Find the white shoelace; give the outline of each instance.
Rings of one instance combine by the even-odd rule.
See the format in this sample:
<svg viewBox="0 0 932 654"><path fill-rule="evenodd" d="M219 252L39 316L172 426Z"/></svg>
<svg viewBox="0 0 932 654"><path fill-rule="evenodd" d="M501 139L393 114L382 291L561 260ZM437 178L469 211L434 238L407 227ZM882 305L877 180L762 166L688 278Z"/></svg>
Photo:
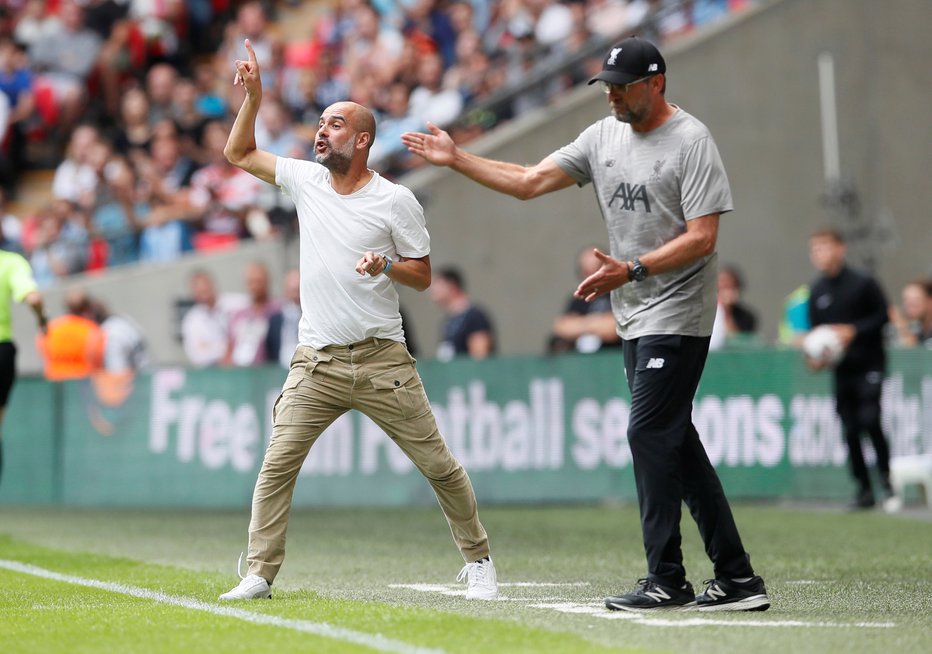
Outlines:
<svg viewBox="0 0 932 654"><path fill-rule="evenodd" d="M470 587L476 584L485 583L487 566L485 561L476 561L478 562L467 563L461 570L456 579L459 583L465 579Z"/></svg>
<svg viewBox="0 0 932 654"><path fill-rule="evenodd" d="M240 579L243 580L247 577L241 573L241 566L243 559L244 555L243 551L239 556L237 567L237 573Z"/></svg>

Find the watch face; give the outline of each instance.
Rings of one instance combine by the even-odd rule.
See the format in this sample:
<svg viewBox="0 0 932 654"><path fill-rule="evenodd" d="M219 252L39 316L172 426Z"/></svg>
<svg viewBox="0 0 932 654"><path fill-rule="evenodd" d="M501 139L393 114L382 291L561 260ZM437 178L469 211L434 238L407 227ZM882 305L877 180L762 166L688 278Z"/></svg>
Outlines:
<svg viewBox="0 0 932 654"><path fill-rule="evenodd" d="M632 267L631 272L631 278L635 281L643 281L647 276L647 269L643 265L638 262Z"/></svg>

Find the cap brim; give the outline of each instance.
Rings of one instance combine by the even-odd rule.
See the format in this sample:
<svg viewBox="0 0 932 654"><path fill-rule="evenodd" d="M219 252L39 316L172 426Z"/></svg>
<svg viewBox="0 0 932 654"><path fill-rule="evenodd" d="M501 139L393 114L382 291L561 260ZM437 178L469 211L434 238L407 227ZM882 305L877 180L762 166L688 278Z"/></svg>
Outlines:
<svg viewBox="0 0 932 654"><path fill-rule="evenodd" d="M639 76L632 74L616 71L602 70L588 81L589 85L596 83L598 81L604 81L609 83L622 85L627 84L642 78L644 76Z"/></svg>

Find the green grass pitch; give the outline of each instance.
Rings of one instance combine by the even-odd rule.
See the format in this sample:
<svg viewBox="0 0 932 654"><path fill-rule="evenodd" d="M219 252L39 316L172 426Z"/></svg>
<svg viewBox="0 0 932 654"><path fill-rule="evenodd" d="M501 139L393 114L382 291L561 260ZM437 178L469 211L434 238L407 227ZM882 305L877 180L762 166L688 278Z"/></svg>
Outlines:
<svg viewBox="0 0 932 654"><path fill-rule="evenodd" d="M216 597L236 584L235 562L246 541L247 512L97 510L0 508L0 641L4 653L304 652L495 653L602 652L884 652L932 652L932 522L927 514L846 513L835 509L738 504L734 511L757 571L765 577L774 607L763 613L703 613L695 611L644 616L607 612L601 598L629 588L645 572L637 513L633 506L480 507L480 515L490 535L503 596L496 602L466 602L455 577L462 564L439 508L298 510L292 514L287 558L270 600L219 604ZM684 552L691 580L697 587L712 574L691 518L683 516Z"/></svg>

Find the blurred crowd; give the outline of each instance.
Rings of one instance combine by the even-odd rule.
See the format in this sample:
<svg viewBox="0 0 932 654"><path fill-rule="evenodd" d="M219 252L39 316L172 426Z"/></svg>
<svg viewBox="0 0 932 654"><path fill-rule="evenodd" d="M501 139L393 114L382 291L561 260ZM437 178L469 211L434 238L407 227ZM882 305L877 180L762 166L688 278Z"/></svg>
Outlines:
<svg viewBox="0 0 932 654"><path fill-rule="evenodd" d="M11 0L0 4L0 168L0 247L23 252L31 262L41 288L64 276L134 262L167 262L189 251L230 247L245 238L261 239L294 232L295 213L289 199L227 163L222 152L233 116L242 101L242 86L233 86L232 60L244 57L243 40L249 37L262 67L265 92L257 127L257 146L282 156L307 158L321 110L335 101L351 99L375 110L379 133L369 163L387 177L395 177L414 166L398 139L403 131L422 129L427 121L449 128L459 142L467 141L497 123L535 107L589 77L604 48L575 66L560 65L593 44L635 31L664 41L747 5L747 0L336 0L315 4L313 13L291 1L173 0ZM55 168L50 203L29 215L10 214L7 199L15 198L18 177L24 169ZM286 24L291 15L314 16L298 29ZM542 85L526 86L524 81L549 70ZM506 89L517 89L505 102L497 101Z"/></svg>

